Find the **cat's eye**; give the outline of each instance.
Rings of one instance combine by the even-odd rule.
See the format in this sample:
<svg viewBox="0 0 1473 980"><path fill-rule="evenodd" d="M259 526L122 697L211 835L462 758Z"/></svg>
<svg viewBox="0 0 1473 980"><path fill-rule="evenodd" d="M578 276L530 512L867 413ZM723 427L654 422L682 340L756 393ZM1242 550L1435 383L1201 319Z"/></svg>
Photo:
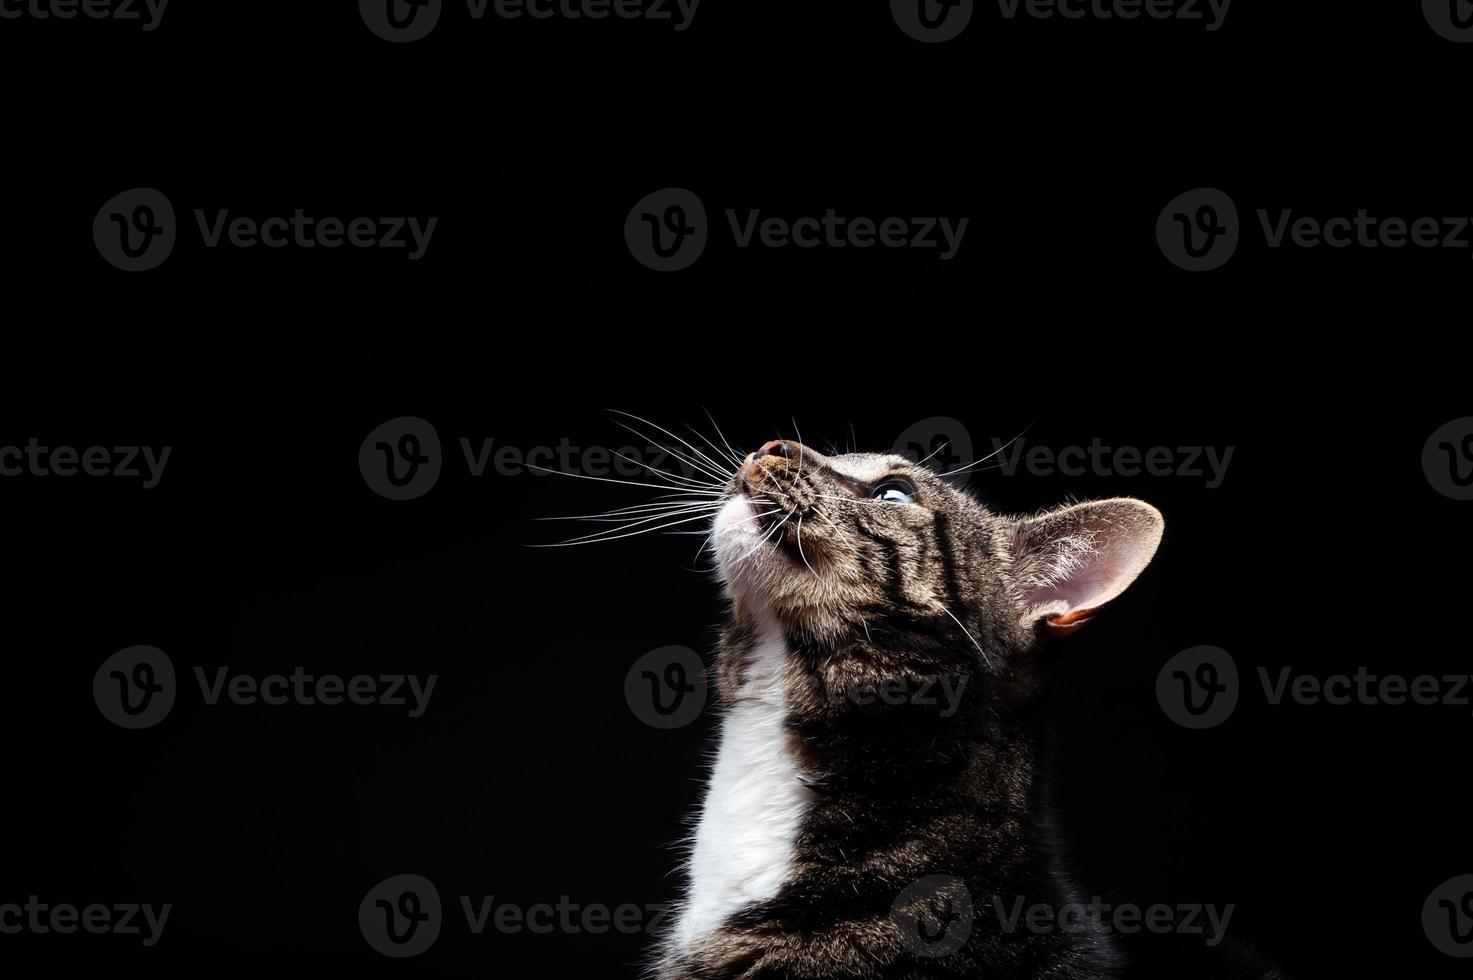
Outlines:
<svg viewBox="0 0 1473 980"><path fill-rule="evenodd" d="M873 491L873 499L898 504L914 504L918 501L915 487L905 480L892 479L879 484Z"/></svg>

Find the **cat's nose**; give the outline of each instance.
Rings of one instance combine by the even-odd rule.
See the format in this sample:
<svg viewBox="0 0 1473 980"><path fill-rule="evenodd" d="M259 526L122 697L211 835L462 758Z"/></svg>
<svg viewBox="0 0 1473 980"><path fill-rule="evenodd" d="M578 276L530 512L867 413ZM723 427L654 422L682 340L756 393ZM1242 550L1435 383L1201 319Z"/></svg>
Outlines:
<svg viewBox="0 0 1473 980"><path fill-rule="evenodd" d="M753 453L751 458L753 462L759 460L768 455L777 455L785 458L796 458L801 452L803 447L795 442L790 444L787 440L775 439L766 443Z"/></svg>
<svg viewBox="0 0 1473 980"><path fill-rule="evenodd" d="M821 460L819 454L797 442L790 440L776 439L763 444L759 449L747 457L739 472L739 476L750 486L762 483L760 478L764 470L779 470L791 464L801 467L805 461L816 466Z"/></svg>

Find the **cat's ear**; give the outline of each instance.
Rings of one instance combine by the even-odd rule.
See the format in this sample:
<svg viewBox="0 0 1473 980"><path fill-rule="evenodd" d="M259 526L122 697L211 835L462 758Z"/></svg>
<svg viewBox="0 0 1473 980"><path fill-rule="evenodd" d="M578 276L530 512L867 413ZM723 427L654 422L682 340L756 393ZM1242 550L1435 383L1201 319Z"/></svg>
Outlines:
<svg viewBox="0 0 1473 980"><path fill-rule="evenodd" d="M1165 523L1158 509L1132 498L1116 498L1064 507L1033 517L1013 522L1010 575L1021 618L1027 624L1044 623L1051 632L1071 632L1090 618L1102 605L1121 594L1150 562L1162 537Z"/></svg>

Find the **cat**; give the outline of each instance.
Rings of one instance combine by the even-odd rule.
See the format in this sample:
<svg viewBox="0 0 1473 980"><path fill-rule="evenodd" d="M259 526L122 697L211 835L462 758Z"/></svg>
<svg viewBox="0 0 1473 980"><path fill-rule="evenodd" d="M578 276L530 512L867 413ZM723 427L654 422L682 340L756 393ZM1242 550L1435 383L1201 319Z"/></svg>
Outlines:
<svg viewBox="0 0 1473 980"><path fill-rule="evenodd" d="M1045 696L1057 649L1050 641L1073 632L1126 590L1153 558L1165 528L1162 514L1141 500L1120 498L1079 503L1023 518L999 516L925 466L893 455L823 454L792 440L774 440L746 458L709 506L715 516L709 540L729 607L713 672L723 712L714 765L690 848L688 889L650 962L658 980L737 978L1086 978L1118 976L1125 962L1105 928L1042 931L1005 925L993 907L1059 907L1080 897L1062 872L1044 813L1040 766ZM1252 966L1232 976L1270 976Z"/></svg>

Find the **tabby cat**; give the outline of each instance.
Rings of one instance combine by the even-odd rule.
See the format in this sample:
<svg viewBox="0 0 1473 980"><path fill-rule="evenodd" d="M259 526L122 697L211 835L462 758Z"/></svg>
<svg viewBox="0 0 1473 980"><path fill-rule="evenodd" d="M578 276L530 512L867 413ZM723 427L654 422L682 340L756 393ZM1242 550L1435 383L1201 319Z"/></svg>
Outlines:
<svg viewBox="0 0 1473 980"><path fill-rule="evenodd" d="M1153 558L1165 526L1157 509L1123 498L1076 504L1024 519L996 515L931 470L899 456L862 454L824 455L794 441L774 440L747 457L710 507L716 515L710 541L730 608L716 661L716 685L723 708L719 746L691 847L688 890L651 970L661 980L733 978L1082 978L1116 976L1120 961L1107 931L1006 929L991 911L994 898L1058 908L1076 897L1059 869L1042 814L1039 763L1052 638L1074 631L1127 588Z"/></svg>

